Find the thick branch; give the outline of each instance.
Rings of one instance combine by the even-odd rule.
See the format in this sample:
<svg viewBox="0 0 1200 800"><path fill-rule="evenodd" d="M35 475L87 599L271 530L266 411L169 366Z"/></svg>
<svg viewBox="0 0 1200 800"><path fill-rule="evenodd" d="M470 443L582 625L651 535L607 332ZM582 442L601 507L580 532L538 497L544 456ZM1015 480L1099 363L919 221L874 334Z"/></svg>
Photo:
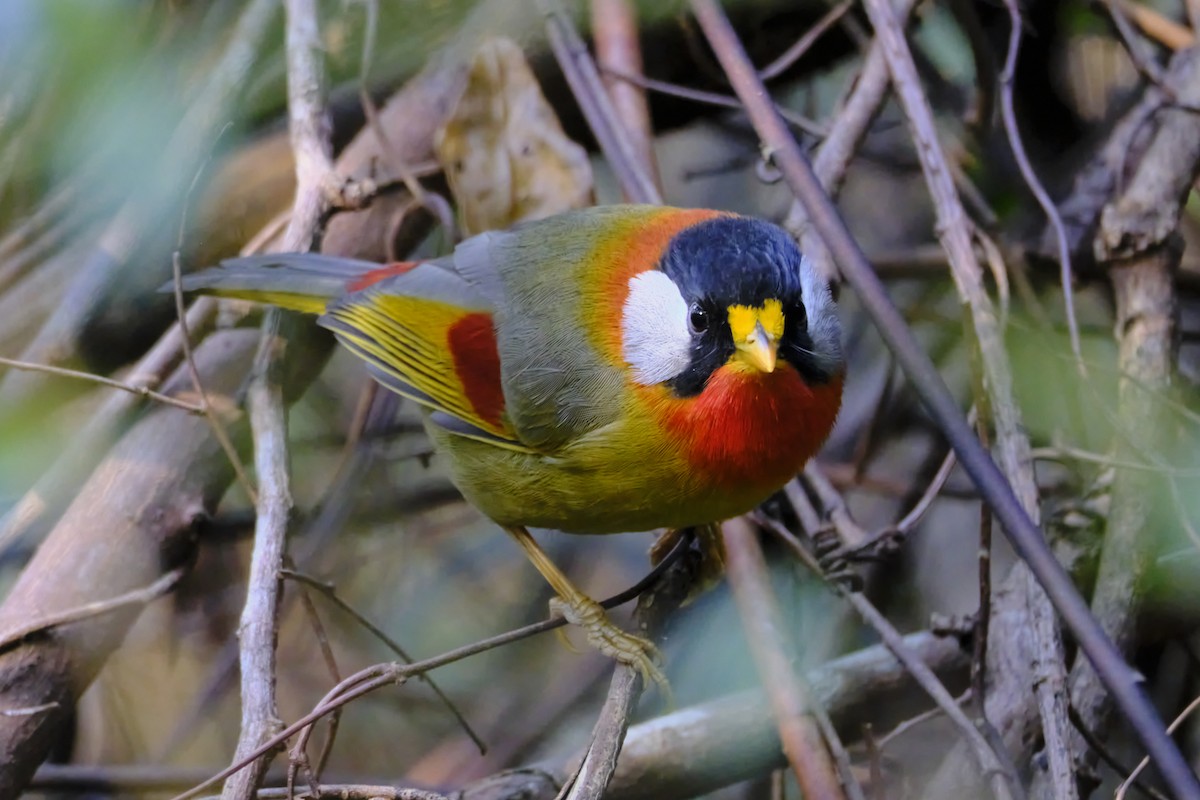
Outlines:
<svg viewBox="0 0 1200 800"><path fill-rule="evenodd" d="M222 494L233 476L229 462L213 436L207 420L173 408L159 407L152 410L124 436L81 489L70 507L21 575L0 609L0 630L10 629L30 619L99 601L151 584L169 569L187 562L194 546L193 525ZM112 651L120 644L139 610L131 608L61 628L0 654L0 708L22 708L48 703L59 704L45 713L22 717L0 716L0 797L16 797L58 736L79 694L89 684ZM210 337L196 350L196 360L210 396L230 408L252 358L257 336L251 331L228 331ZM186 370L178 370L163 388L168 393L190 392L192 383ZM233 426L244 434L244 419Z"/></svg>
<svg viewBox="0 0 1200 800"><path fill-rule="evenodd" d="M1116 458L1132 462L1170 449L1169 434L1156 393L1169 389L1175 361L1176 304L1174 279L1183 249L1177 232L1182 203L1200 171L1200 119L1188 111L1166 108L1159 112L1151 141L1125 191L1103 210L1094 249L1098 264L1108 266L1117 303L1116 333L1121 380L1118 406L1121 437ZM1162 476L1139 470L1117 469L1114 481L1112 505L1091 608L1117 645L1128 651L1134 642L1145 583L1158 544L1156 514L1170 504ZM1112 705L1090 666L1080 661L1071 674L1072 700L1086 727L1097 732L1104 730ZM1194 76L1200 67L1200 52L1186 51L1177 55L1168 76L1183 102L1194 104L1200 97L1200 84Z"/></svg>

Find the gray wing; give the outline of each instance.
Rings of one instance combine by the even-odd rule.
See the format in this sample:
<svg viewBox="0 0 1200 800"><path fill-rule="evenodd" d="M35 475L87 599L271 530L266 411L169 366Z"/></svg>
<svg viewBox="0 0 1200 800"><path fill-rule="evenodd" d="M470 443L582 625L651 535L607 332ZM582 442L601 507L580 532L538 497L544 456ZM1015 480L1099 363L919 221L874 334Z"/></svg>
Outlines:
<svg viewBox="0 0 1200 800"><path fill-rule="evenodd" d="M461 243L453 254L451 267L485 297L494 309L504 391L509 418L524 443L548 453L618 418L624 379L623 371L606 360L594 349L582 327L590 316L580 285L590 277L586 260L594 246L593 228L607 224L610 214L629 214L628 210L593 208L586 212L573 212L522 225L508 231L482 234Z"/></svg>

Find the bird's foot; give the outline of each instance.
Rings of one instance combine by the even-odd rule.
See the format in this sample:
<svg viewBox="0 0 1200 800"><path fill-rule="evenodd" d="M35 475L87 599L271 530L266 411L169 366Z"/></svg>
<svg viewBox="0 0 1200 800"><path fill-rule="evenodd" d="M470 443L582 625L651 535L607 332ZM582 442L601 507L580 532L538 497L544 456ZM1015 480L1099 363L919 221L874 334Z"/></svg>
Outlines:
<svg viewBox="0 0 1200 800"><path fill-rule="evenodd" d="M715 586L724 575L726 554L723 538L719 524L714 523L683 529L669 529L660 536L650 548L649 554L652 565L657 565L671 552L682 538L690 531L695 537L701 556L700 566L694 582L683 605L687 605L697 597Z"/></svg>
<svg viewBox="0 0 1200 800"><path fill-rule="evenodd" d="M585 595L580 594L569 598L552 598L550 602L551 614L563 617L566 621L583 629L591 646L603 654L632 667L638 671L647 687L652 680L669 698L670 690L666 677L658 666L661 656L656 646L649 640L624 631L612 622L601 605Z"/></svg>

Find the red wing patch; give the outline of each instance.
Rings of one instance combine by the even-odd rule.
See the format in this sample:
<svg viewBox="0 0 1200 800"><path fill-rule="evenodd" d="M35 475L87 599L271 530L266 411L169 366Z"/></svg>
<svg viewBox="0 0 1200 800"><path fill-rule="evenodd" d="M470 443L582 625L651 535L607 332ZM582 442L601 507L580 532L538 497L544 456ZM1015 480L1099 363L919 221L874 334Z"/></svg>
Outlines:
<svg viewBox="0 0 1200 800"><path fill-rule="evenodd" d="M410 271L423 262L418 260L409 262L398 262L367 272L348 284L346 288L347 292L357 292L387 278L402 275Z"/></svg>
<svg viewBox="0 0 1200 800"><path fill-rule="evenodd" d="M467 398L476 414L485 421L494 426L500 427L505 407L505 401L502 389L500 363L492 317L487 313L478 312L465 315L448 328L447 339L455 370Z"/></svg>
<svg viewBox="0 0 1200 800"><path fill-rule="evenodd" d="M341 342L369 363L377 379L394 391L430 409L432 422L451 432L517 450L525 450L507 418L501 378L501 367L491 313L477 308L467 309L443 301L409 295L383 293L377 288L351 295L328 310L320 323L336 332Z"/></svg>

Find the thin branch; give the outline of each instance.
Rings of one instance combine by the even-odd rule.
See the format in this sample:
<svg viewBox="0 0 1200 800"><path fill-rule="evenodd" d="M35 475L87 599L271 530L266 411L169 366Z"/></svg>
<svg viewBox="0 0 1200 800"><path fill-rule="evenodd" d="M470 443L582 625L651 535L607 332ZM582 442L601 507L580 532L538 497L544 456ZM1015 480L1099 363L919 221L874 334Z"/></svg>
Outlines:
<svg viewBox="0 0 1200 800"><path fill-rule="evenodd" d="M643 71L643 60L638 36L637 11L631 0L591 0L591 17L598 69L604 72L611 68L627 74L640 76ZM622 82L608 77L604 82L618 119L622 123L633 150L641 166L661 195L662 186L654 150L654 136L649 107L644 90L632 82Z"/></svg>
<svg viewBox="0 0 1200 800"><path fill-rule="evenodd" d="M340 609L349 615L360 625L381 641L406 663L411 663L415 660L392 638L338 595L332 585L321 582L309 576L290 569L286 569L281 572L282 577L296 581L319 592ZM462 713L436 682L427 675L423 674L418 677L434 692L483 755L487 750L487 746L465 718Z"/></svg>
<svg viewBox="0 0 1200 800"><path fill-rule="evenodd" d="M1001 116L1016 163L1028 187L1041 207L1054 231L1057 244L1060 267L1060 279L1071 346L1080 375L1086 379L1087 371L1083 358L1075 309L1070 248L1065 226L1057 208L1042 184L1029 160L1017 123L1014 101L1014 86L1016 66L1021 42L1023 22L1017 0L1004 0L1010 19L1009 43L1004 67L999 79L1000 83Z"/></svg>
<svg viewBox="0 0 1200 800"><path fill-rule="evenodd" d="M838 595L851 604L863 619L878 633L884 644L909 671L915 681L955 726L969 745L981 769L989 781L995 796L1004 800L1012 800L1019 795L1020 782L1012 768L1006 768L1001 756L984 737L937 677L925 664L905 647L904 638L878 610L860 593L849 591L837 581L828 582ZM779 538L799 560L815 574L823 577L823 572L816 560L804 547L794 534L778 521L763 517L758 521ZM808 530L820 526L820 517L810 503L802 502L794 508L802 526Z"/></svg>
<svg viewBox="0 0 1200 800"><path fill-rule="evenodd" d="M552 50L585 116L625 195L631 202L660 204L662 200L660 193L638 160L623 128L616 122L618 118L589 53L570 18L561 8L557 0L540 0L546 19L547 30Z"/></svg>
<svg viewBox="0 0 1200 800"><path fill-rule="evenodd" d="M223 422L208 397L196 363L192 346L187 312L185 306L182 288L182 271L179 252L177 248L172 257L173 281L173 290L177 319L181 335L180 342L181 347L194 390L197 394L215 438L230 462L238 482L252 502L256 502L257 492L245 470L237 451L227 433ZM211 306L215 309L215 303Z"/></svg>
<svg viewBox="0 0 1200 800"><path fill-rule="evenodd" d="M1070 718L1075 729L1090 748L1094 750L1099 759L1110 767L1116 774L1128 776L1132 770L1112 754L1108 749L1082 722L1074 708L1070 708ZM1140 777L1132 779L1132 786L1145 796L1154 800L1171 800L1164 795Z"/></svg>
<svg viewBox="0 0 1200 800"><path fill-rule="evenodd" d="M644 89L666 95L710 105L739 110L743 109L741 102L734 96L688 87L627 72L611 66L602 66L602 71L606 74ZM776 105L776 109L784 119L802 131L821 140L830 134L827 128L807 117L792 110Z"/></svg>
<svg viewBox="0 0 1200 800"><path fill-rule="evenodd" d="M255 534L247 585L246 599L238 629L242 708L241 732L234 760L240 759L281 727L275 695L279 605L287 530L293 504L289 490L286 418L282 397L279 351L283 343L274 331L280 312L272 310L264 320L263 337L250 382L247 403L254 443L255 468L260 484L256 503ZM232 777L222 793L223 800L247 800L253 796L270 762L266 754L250 768Z"/></svg>
<svg viewBox="0 0 1200 800"><path fill-rule="evenodd" d="M1139 775L1149 764L1149 757L1144 757L1130 774L1122 781L1114 795L1114 800L1124 800L1129 787L1136 782ZM1191 701L1168 726L1166 733L1173 734L1177 729L1200 705L1200 695Z"/></svg>
<svg viewBox="0 0 1200 800"><path fill-rule="evenodd" d="M645 687L640 673L632 665L618 664L611 679L609 691L575 775L564 790L567 800L599 800L604 797L616 770L632 712ZM695 553L687 552L692 536L686 536L673 550L684 557L672 559L672 566L663 573L661 580L639 598L635 616L639 623L639 633L653 640L659 635L668 618L685 600L696 579L697 567Z"/></svg>
<svg viewBox="0 0 1200 800"><path fill-rule="evenodd" d="M779 76L798 60L834 25L843 18L855 4L856 0L842 0L827 11L821 18L782 54L759 72L760 79L765 82Z"/></svg>
<svg viewBox="0 0 1200 800"><path fill-rule="evenodd" d="M762 686L769 696L784 752L805 797L814 800L844 800L845 796L822 738L807 712L812 705L811 694L794 674L788 657L781 648L784 627L780 617L777 602L769 586L766 564L752 527L743 517L723 525L727 557L727 573L744 631L756 664Z"/></svg>
<svg viewBox="0 0 1200 800"><path fill-rule="evenodd" d="M846 172L873 121L881 108L889 87L889 72L881 43L875 42L868 53L851 93L837 114L813 161L812 167L824 191L832 197L837 195ZM813 229L806 206L798 199L793 203L783 224L799 241L802 249L828 280L837 278L837 269L823 240ZM897 0L896 13L902 19L907 19L916 0Z"/></svg>
<svg viewBox="0 0 1200 800"><path fill-rule="evenodd" d="M211 161L217 141L232 127L228 121L216 135L203 160L194 173L185 194L176 236L176 244L172 256L172 288L178 326L180 331L180 345L192 379L193 387L200 400L200 404L218 442L231 463L238 480L252 502L256 502L256 489L245 472L241 460L226 431L223 423L211 405L197 369L192 351L188 315L185 311L182 283L182 270L181 253L183 249L191 200L207 167ZM215 299L203 298L196 303L210 303L215 310Z"/></svg>
<svg viewBox="0 0 1200 800"><path fill-rule="evenodd" d="M323 800L327 798L331 800L450 800L444 795L426 790L382 785L352 784L322 784L307 791L293 792L287 787L260 789L255 796L260 800L290 800L294 799Z"/></svg>
<svg viewBox="0 0 1200 800"><path fill-rule="evenodd" d="M293 505L289 486L286 414L282 387L287 338L280 333L284 312L271 308L263 318L261 347L256 357L247 399L260 492L256 502L255 541L247 584L247 597L239 626L242 710L242 726L234 760L243 760L281 727L275 695L279 609L288 527ZM343 185L337 180L332 157L331 124L325 102L322 50L316 0L286 0L286 35L289 132L295 161L296 189L291 215L280 244L284 252L309 252L318 238L321 222ZM271 750L254 758L249 768L235 773L223 789L222 800L251 800L265 774Z"/></svg>
<svg viewBox="0 0 1200 800"><path fill-rule="evenodd" d="M911 532L924 516L943 489L957 463L957 459L954 449L949 449L930 483L915 504L894 526L896 531L903 536Z"/></svg>
<svg viewBox="0 0 1200 800"><path fill-rule="evenodd" d="M83 621L131 607L143 606L171 591L186 572L183 568L176 568L164 574L150 584L108 599L89 603L42 616L7 631L0 631L0 652L6 651L30 638L62 626ZM46 704L47 708L56 704Z"/></svg>
<svg viewBox="0 0 1200 800"><path fill-rule="evenodd" d="M16 369L41 372L95 383L120 390L172 406L194 414L202 414L206 411L202 406L159 393L147 387L119 381L95 374L48 365L36 364L18 360L0 357L0 364Z"/></svg>
<svg viewBox="0 0 1200 800"><path fill-rule="evenodd" d="M170 800L187 800L198 795L204 790L243 769L256 759L280 746L292 736L332 711L376 690L391 685L401 685L410 678L502 646L565 626L567 621L559 615L551 618L448 651L438 656L408 664L386 662L368 667L348 677L328 691L311 711L276 734L241 761L235 763ZM688 543L685 538L668 555L638 583L628 589L601 602L603 608L610 609L628 602L654 586L666 571L683 555Z"/></svg>
<svg viewBox="0 0 1200 800"><path fill-rule="evenodd" d="M331 754L341 720L340 710L330 715L328 733L314 767L307 757L307 739L300 735L289 753L288 786L294 786L297 767L303 765L310 786L318 783ZM307 588L300 588L299 598L316 640L328 673L335 683L341 681L342 675L324 625ZM287 570L283 570L280 574L281 580ZM290 560L285 563L291 564Z"/></svg>

